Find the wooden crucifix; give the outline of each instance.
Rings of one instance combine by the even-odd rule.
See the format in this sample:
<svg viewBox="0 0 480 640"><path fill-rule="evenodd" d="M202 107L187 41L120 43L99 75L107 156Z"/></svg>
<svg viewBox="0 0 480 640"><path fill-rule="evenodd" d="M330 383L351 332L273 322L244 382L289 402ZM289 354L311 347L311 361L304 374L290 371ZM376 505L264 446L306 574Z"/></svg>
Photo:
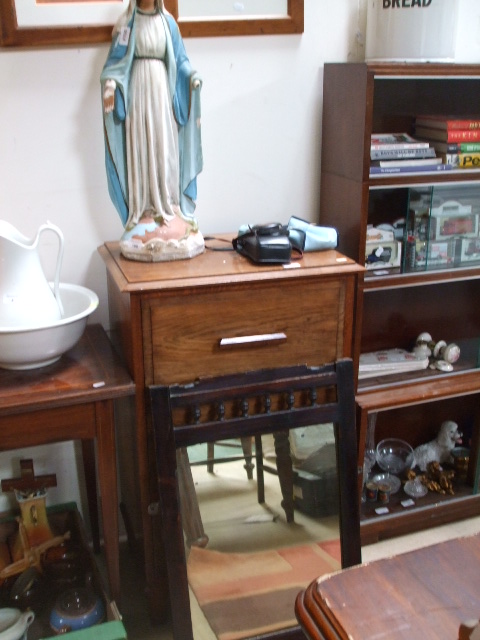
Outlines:
<svg viewBox="0 0 480 640"><path fill-rule="evenodd" d="M57 486L56 475L52 474L35 476L33 460L29 459L20 460L21 477L1 480L2 491L14 491L20 507L21 515L18 519L19 525L19 532L10 546L13 564L8 566L0 572L0 579L18 573L29 566L34 565L40 567L40 558L42 553L52 546L56 546L69 536L68 532L63 536L54 536L50 528L46 512L46 488Z"/></svg>
<svg viewBox="0 0 480 640"><path fill-rule="evenodd" d="M51 474L35 476L33 459L24 459L20 461L20 468L21 476L16 478L8 479L2 479L1 486L3 492L12 491L20 492L23 495L31 493L34 494L47 488L57 486L56 474Z"/></svg>

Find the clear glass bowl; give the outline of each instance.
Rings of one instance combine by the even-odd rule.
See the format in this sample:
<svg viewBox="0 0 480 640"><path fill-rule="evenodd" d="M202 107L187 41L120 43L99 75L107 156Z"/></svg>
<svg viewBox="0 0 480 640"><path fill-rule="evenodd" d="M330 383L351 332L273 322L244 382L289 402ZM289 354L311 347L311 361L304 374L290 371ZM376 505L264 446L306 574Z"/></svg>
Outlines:
<svg viewBox="0 0 480 640"><path fill-rule="evenodd" d="M413 480L406 482L404 488L405 493L413 498L419 498L425 496L428 492L427 487L422 484L421 480L418 477Z"/></svg>
<svg viewBox="0 0 480 640"><path fill-rule="evenodd" d="M407 469L411 468L414 460L413 448L406 441L396 438L387 438L378 443L376 449L376 460L381 469L389 474L397 475L402 473Z"/></svg>
<svg viewBox="0 0 480 640"><path fill-rule="evenodd" d="M398 492L401 486L401 480L397 476L387 473L381 473L373 476L372 481L377 485L381 484L385 484L385 483L389 485L391 490L391 494L394 494Z"/></svg>

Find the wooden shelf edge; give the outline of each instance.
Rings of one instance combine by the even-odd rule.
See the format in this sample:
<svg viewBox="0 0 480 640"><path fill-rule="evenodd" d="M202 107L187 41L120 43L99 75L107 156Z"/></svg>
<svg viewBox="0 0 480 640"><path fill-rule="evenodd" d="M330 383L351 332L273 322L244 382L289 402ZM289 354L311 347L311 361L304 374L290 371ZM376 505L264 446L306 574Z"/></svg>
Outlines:
<svg viewBox="0 0 480 640"><path fill-rule="evenodd" d="M377 76L388 77L397 77L401 76L410 77L431 77L436 78L441 77L476 76L480 75L480 69L478 65L465 63L431 63L427 64L423 63L407 62L363 62L359 65L364 65L369 73Z"/></svg>
<svg viewBox="0 0 480 640"><path fill-rule="evenodd" d="M480 515L480 494L455 498L431 505L407 509L402 513L398 513L361 520L360 526L362 546L375 543L379 541L435 527L452 522Z"/></svg>
<svg viewBox="0 0 480 640"><path fill-rule="evenodd" d="M405 406L434 401L444 398L480 393L480 370L469 371L469 372L426 379L394 384L390 385L386 384L381 387L374 387L363 390L358 388L356 399L356 403L363 410L371 411L376 410L387 410L397 407Z"/></svg>
<svg viewBox="0 0 480 640"><path fill-rule="evenodd" d="M395 187L395 188L426 185L428 186L435 184L472 182L480 180L480 170L474 169L451 169L451 170L436 172L427 172L387 174L381 175L368 173L365 179L370 188L384 188Z"/></svg>
<svg viewBox="0 0 480 640"><path fill-rule="evenodd" d="M476 279L480 279L480 265L473 267L460 267L449 270L435 270L413 273L399 273L390 275L378 276L369 276L367 271L364 280L364 289L365 293L377 291L389 290L395 288L415 287L417 286L432 285Z"/></svg>

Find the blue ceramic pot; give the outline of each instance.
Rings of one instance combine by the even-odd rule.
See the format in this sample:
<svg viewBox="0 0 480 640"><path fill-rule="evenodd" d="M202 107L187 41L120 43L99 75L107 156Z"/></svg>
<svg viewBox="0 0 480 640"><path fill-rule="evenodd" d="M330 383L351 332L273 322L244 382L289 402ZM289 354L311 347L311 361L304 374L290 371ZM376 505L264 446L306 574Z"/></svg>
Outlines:
<svg viewBox="0 0 480 640"><path fill-rule="evenodd" d="M74 631L89 627L102 621L105 616L105 610L102 600L93 593L92 590L85 587L78 587L66 590L58 597L52 610L50 617L50 625L55 633L64 633L70 631Z"/></svg>

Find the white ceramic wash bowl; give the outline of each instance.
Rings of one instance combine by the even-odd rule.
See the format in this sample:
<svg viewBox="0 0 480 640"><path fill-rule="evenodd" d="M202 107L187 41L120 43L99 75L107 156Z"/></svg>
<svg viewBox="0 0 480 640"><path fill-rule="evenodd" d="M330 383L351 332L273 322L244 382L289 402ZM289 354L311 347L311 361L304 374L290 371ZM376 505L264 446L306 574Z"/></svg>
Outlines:
<svg viewBox="0 0 480 640"><path fill-rule="evenodd" d="M11 608L0 608L0 640L22 640L27 638L27 629L34 620L35 614L31 611L23 613L19 609Z"/></svg>
<svg viewBox="0 0 480 640"><path fill-rule="evenodd" d="M99 302L98 297L93 291L79 285L60 283L60 294L64 309L64 317L48 325L25 327L0 327L0 367L6 369L14 369L18 370L38 368L53 363L76 344L84 332L88 317L97 307Z"/></svg>

